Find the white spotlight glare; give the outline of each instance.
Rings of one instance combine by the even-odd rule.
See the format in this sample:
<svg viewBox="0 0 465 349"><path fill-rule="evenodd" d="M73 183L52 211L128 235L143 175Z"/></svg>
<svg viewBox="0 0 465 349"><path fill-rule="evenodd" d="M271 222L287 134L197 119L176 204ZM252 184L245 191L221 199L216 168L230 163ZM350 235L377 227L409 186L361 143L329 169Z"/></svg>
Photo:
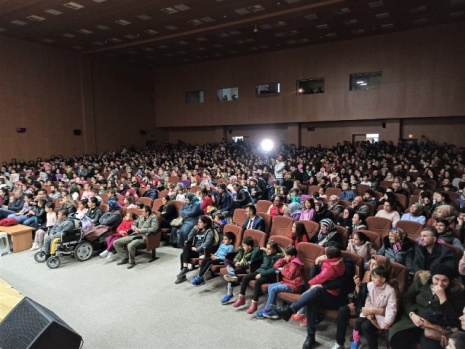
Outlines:
<svg viewBox="0 0 465 349"><path fill-rule="evenodd" d="M268 152L272 150L274 146L273 141L269 139L264 139L261 143L261 149L262 147L263 151Z"/></svg>

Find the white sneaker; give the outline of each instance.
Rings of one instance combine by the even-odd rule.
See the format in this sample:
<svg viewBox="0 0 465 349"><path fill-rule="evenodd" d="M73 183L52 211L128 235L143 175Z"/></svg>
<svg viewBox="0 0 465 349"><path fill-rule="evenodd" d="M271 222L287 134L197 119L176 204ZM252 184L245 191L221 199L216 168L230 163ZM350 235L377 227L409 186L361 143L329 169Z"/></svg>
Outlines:
<svg viewBox="0 0 465 349"><path fill-rule="evenodd" d="M31 248L30 247L30 251L38 250L39 248L39 244L35 242L34 242Z"/></svg>
<svg viewBox="0 0 465 349"><path fill-rule="evenodd" d="M344 349L346 348L342 345L340 345L336 342L331 348L332 349Z"/></svg>
<svg viewBox="0 0 465 349"><path fill-rule="evenodd" d="M113 253L111 252L109 252L106 258L108 262L109 261L113 261L114 259L115 258Z"/></svg>
<svg viewBox="0 0 465 349"><path fill-rule="evenodd" d="M109 252L108 250L104 250L101 254L100 252L100 257L103 257L101 258L107 257L107 256Z"/></svg>

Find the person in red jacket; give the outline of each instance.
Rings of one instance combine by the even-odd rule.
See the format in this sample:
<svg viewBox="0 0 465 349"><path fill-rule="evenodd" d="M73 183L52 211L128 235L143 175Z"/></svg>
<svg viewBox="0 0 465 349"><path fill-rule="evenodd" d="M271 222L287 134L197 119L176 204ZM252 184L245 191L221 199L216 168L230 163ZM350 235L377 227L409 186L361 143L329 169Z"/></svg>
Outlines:
<svg viewBox="0 0 465 349"><path fill-rule="evenodd" d="M322 284L328 281L336 280L344 275L345 271L345 264L341 256L340 250L336 247L331 246L326 248L326 255L327 259L322 264L320 273L310 279L309 284L311 289L315 287L322 287ZM334 296L338 296L340 293L340 289L327 289L326 291Z"/></svg>
<svg viewBox="0 0 465 349"><path fill-rule="evenodd" d="M113 244L117 239L128 236L128 232L131 228L133 222L137 219L137 215L134 213L128 212L125 217L121 223L117 228L115 233L109 235L106 240L107 244L107 248L99 255L103 258L106 257L108 261L112 261L114 257L112 250L113 248Z"/></svg>
<svg viewBox="0 0 465 349"><path fill-rule="evenodd" d="M276 261L274 265L276 272L281 274L282 278L281 282L270 284L268 287L268 298L264 308L257 312L256 317L260 319L265 317L266 318L277 319L279 318L277 314L271 310L271 305L276 303L277 292L300 293L304 284L303 273L303 264L297 256L297 249L293 246L288 246L284 251L284 257Z"/></svg>

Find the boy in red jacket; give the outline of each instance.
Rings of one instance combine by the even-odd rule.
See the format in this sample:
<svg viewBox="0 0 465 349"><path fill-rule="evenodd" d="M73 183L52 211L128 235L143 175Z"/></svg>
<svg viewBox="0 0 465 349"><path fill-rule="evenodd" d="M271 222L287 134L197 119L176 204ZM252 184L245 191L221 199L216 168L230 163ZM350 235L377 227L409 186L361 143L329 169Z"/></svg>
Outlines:
<svg viewBox="0 0 465 349"><path fill-rule="evenodd" d="M304 283L303 275L303 264L297 256L297 249L293 246L289 246L284 251L285 255L274 263L274 267L277 273L280 273L282 277L282 281L277 283L270 284L268 287L268 299L264 308L257 312L256 317L260 319L265 318L277 319L279 318L277 314L271 310L271 305L276 303L276 297L278 292L284 292L297 293L301 292L302 287Z"/></svg>
<svg viewBox="0 0 465 349"><path fill-rule="evenodd" d="M321 269L320 273L315 276L309 281L310 289L317 287L322 287L322 284L328 281L336 280L344 275L345 271L345 264L341 256L341 251L336 247L332 246L326 248L325 252L326 258L321 265ZM340 293L340 289L327 289L327 292L337 297Z"/></svg>

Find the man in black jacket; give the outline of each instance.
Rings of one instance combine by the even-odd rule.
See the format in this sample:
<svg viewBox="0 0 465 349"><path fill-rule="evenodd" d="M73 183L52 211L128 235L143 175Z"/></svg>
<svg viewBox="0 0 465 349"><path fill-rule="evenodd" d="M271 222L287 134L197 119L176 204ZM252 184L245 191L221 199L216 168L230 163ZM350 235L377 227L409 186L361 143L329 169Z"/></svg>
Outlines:
<svg viewBox="0 0 465 349"><path fill-rule="evenodd" d="M452 269L458 269L458 262L452 249L437 242L438 236L437 230L432 227L424 227L420 235L421 236L419 244L415 249L413 265L413 271L416 272L420 270L431 270L432 267L436 265L440 265L448 267Z"/></svg>
<svg viewBox="0 0 465 349"><path fill-rule="evenodd" d="M4 205L0 209L0 218L6 218L9 214L14 214L22 210L24 203L24 196L22 190L18 189L14 192L14 197L10 203L9 202L8 206Z"/></svg>
<svg viewBox="0 0 465 349"><path fill-rule="evenodd" d="M233 184L233 187L236 192L236 197L234 200L234 206L237 208L243 208L247 206L248 204L252 203L252 198L250 194L243 186L236 182L236 183Z"/></svg>
<svg viewBox="0 0 465 349"><path fill-rule="evenodd" d="M259 230L265 232L265 223L262 217L258 216L256 213L256 207L251 204L246 207L246 213L247 217L242 227L244 230L249 229Z"/></svg>

